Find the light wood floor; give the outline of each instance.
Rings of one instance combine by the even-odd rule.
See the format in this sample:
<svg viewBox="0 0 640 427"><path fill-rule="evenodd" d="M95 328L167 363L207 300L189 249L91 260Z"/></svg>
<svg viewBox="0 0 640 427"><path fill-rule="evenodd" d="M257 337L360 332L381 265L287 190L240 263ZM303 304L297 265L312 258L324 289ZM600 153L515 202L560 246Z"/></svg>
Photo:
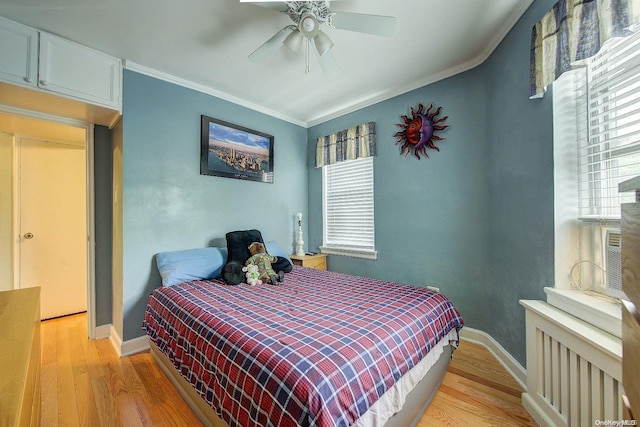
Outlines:
<svg viewBox="0 0 640 427"><path fill-rule="evenodd" d="M91 341L86 338L86 314L81 314L42 322L41 327L42 348L41 375L41 425L46 427L65 426L202 426L170 382L159 369L148 352L119 358L107 339ZM456 352L442 385L419 426L536 426L519 402L521 389L485 348L463 342Z"/></svg>

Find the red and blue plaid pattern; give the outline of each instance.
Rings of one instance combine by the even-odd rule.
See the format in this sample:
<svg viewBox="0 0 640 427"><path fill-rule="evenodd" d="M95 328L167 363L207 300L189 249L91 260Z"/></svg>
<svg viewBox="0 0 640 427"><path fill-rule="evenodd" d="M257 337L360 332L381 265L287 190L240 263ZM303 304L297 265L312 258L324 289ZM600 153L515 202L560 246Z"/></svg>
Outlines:
<svg viewBox="0 0 640 427"><path fill-rule="evenodd" d="M174 286L156 289L150 297L144 319L143 329L201 395L230 426L347 426L352 424L390 387L425 356L434 345L451 331L462 328L463 320L448 298L424 288L310 269L295 266L282 285L228 286L217 280L189 282Z"/></svg>

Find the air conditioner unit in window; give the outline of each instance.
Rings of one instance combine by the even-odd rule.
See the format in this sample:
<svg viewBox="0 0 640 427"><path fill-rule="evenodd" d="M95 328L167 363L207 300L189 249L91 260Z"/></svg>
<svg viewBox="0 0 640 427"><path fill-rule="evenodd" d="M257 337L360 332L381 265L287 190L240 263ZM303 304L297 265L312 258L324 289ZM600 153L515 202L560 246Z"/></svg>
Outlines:
<svg viewBox="0 0 640 427"><path fill-rule="evenodd" d="M621 298L626 298L626 297L622 290L622 276L621 253L621 235L620 230L607 230L605 240L605 261L606 277L605 282L606 292L613 296Z"/></svg>

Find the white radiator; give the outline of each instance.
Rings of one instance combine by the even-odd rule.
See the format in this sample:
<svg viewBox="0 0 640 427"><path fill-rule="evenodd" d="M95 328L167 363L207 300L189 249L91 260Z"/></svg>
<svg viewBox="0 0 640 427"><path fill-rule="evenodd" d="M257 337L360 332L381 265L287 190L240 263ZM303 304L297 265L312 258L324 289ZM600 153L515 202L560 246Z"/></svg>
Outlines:
<svg viewBox="0 0 640 427"><path fill-rule="evenodd" d="M542 301L520 301L526 310L527 382L527 390L522 396L523 405L540 426L585 426L602 425L598 421L615 421L623 419L622 404L622 370L621 365L622 349L621 340L555 308Z"/></svg>

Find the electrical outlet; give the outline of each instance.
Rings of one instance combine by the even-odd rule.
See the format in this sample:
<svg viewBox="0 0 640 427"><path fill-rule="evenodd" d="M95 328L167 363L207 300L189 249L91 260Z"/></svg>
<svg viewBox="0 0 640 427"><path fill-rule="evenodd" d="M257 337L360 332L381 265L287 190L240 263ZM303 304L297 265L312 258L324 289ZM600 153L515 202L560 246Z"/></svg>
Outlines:
<svg viewBox="0 0 640 427"><path fill-rule="evenodd" d="M431 286L432 285L427 285L427 289L428 289L432 291L438 292L440 291L439 287Z"/></svg>

